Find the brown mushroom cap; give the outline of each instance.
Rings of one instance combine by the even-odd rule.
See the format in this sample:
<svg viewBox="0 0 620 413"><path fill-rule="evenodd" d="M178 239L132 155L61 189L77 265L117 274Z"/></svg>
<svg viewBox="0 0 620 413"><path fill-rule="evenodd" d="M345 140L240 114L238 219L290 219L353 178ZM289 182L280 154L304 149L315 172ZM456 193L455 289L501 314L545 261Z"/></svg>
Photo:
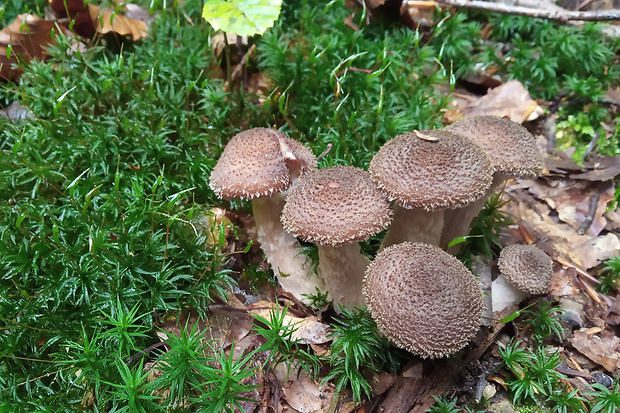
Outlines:
<svg viewBox="0 0 620 413"><path fill-rule="evenodd" d="M316 159L310 150L302 144L273 129L263 128L256 128L241 132L231 138L214 168L210 177L210 188L222 199L252 199L258 197L271 195L276 192L286 190L291 183L289 167L304 172L316 167Z"/></svg>
<svg viewBox="0 0 620 413"><path fill-rule="evenodd" d="M402 134L385 143L371 161L369 171L379 187L389 198L405 208L423 208L430 211L439 208L456 208L464 206L481 197L490 186L493 172L489 159L479 147L466 138L440 130L428 130Z"/></svg>
<svg viewBox="0 0 620 413"><path fill-rule="evenodd" d="M503 249L500 254L498 265L501 273L508 281L521 290L531 294L547 294L551 282L553 262L548 255L538 248L532 245L512 245Z"/></svg>
<svg viewBox="0 0 620 413"><path fill-rule="evenodd" d="M337 246L366 239L386 228L391 219L391 211L389 203L382 193L371 180L367 172L359 168L348 166L334 166L309 172L302 177L288 195L281 219L284 227L287 231L304 240L324 245Z"/></svg>
<svg viewBox="0 0 620 413"><path fill-rule="evenodd" d="M541 175L543 168L543 160L534 137L528 130L518 123L502 117L492 116L476 116L459 121L446 127L445 130L462 135L472 140L483 148L491 159L496 172L500 172L513 178L531 179Z"/></svg>
<svg viewBox="0 0 620 413"><path fill-rule="evenodd" d="M378 254L367 270L363 289L371 313L381 331L392 341L400 347L420 356L434 358L446 356L461 349L479 329L482 311L482 291L474 275L457 259L435 246L419 243L404 242L387 248Z"/></svg>

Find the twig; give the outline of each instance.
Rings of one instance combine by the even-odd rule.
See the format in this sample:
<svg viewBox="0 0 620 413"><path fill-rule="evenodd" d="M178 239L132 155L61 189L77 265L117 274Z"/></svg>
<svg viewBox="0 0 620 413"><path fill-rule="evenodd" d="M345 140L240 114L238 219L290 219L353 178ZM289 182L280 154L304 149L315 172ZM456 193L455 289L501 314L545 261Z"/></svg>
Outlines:
<svg viewBox="0 0 620 413"><path fill-rule="evenodd" d="M584 287L585 291L594 301L600 305L602 305L602 302L598 294L594 288L590 285L586 279L580 278L579 281L582 285Z"/></svg>
<svg viewBox="0 0 620 413"><path fill-rule="evenodd" d="M567 268L571 267L575 268L576 273L584 277L597 284L600 284L600 281L578 266L569 259L568 259L563 256L558 256L556 260L559 263L565 268Z"/></svg>
<svg viewBox="0 0 620 413"><path fill-rule="evenodd" d="M247 95L248 87L247 83L248 79L247 67L245 64L248 54L247 53L244 55L242 50L243 46L242 41L242 37L238 35L236 37L236 43L238 56L240 63L245 63L241 66L236 66L235 70L240 67L242 68L243 76L242 82L243 86L243 93Z"/></svg>
<svg viewBox="0 0 620 413"><path fill-rule="evenodd" d="M249 56L253 53L257 45L253 44L251 46L245 54L241 57L240 61L236 66L232 73L231 77L234 81L235 80L239 74L239 73L243 68L247 61L248 57ZM247 79L245 81L247 84Z"/></svg>
<svg viewBox="0 0 620 413"><path fill-rule="evenodd" d="M590 3L593 1L591 0L585 0L575 8L577 9L575 10L580 10L582 9Z"/></svg>
<svg viewBox="0 0 620 413"><path fill-rule="evenodd" d="M150 346L143 350L139 350L138 353L135 354L126 359L125 362L128 365L134 360L138 358L143 356L147 356L148 354L149 353L157 348L164 346L166 346L166 342L162 341L160 341Z"/></svg>
<svg viewBox="0 0 620 413"><path fill-rule="evenodd" d="M598 207L599 197L599 193L595 192L590 199L589 207L585 218L578 229L578 234L581 235L585 234L593 222L594 216Z"/></svg>
<svg viewBox="0 0 620 413"><path fill-rule="evenodd" d="M332 148L332 144L330 143L328 143L326 149L318 156L316 160L319 161L323 158L330 152Z"/></svg>
<svg viewBox="0 0 620 413"><path fill-rule="evenodd" d="M578 377L585 378L590 380L594 380L594 377L592 375L576 369L574 369L564 365L559 365L555 370L563 374L574 377Z"/></svg>
<svg viewBox="0 0 620 413"><path fill-rule="evenodd" d="M486 379L486 371L480 375L476 385L475 397L475 401L476 403L480 403L482 401L483 397L484 390L488 383Z"/></svg>
<svg viewBox="0 0 620 413"><path fill-rule="evenodd" d="M583 156L584 158L588 156L594 149L595 148L600 136L599 132L596 132L594 136L592 138L585 151Z"/></svg>
<svg viewBox="0 0 620 413"><path fill-rule="evenodd" d="M437 2L437 6L447 7L445 6L455 7L468 8L493 12L554 20L562 22L573 21L591 21L620 20L620 10L616 9L593 11L586 11L552 10L547 10L520 6L516 6L500 3L476 0L442 0ZM407 0L407 7L416 7L417 1Z"/></svg>
<svg viewBox="0 0 620 413"><path fill-rule="evenodd" d="M556 142L557 120L557 115L552 115L547 118L544 123L544 134L547 140L546 149L547 153L553 153L553 152L557 146Z"/></svg>

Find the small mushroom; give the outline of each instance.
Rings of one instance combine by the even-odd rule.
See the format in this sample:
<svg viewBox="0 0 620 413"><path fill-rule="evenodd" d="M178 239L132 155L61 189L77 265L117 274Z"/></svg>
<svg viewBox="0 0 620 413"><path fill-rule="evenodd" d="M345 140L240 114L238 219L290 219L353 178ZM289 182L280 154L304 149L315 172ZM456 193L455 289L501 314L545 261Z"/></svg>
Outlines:
<svg viewBox="0 0 620 413"><path fill-rule="evenodd" d="M520 124L505 118L494 116L478 116L459 121L446 127L445 130L465 137L470 139L482 148L491 160L493 168L493 181L485 195L467 206L447 212L444 218L444 226L440 244L444 247L455 238L468 234L472 219L478 215L490 195L503 185L508 178L531 179L541 176L543 168L542 156L536 144L534 136Z"/></svg>
<svg viewBox="0 0 620 413"><path fill-rule="evenodd" d="M388 247L379 253L367 269L364 281L364 291L370 312L383 334L398 346L424 358L435 358L447 356L461 349L480 328L482 309L482 291L474 275L457 259L435 246L419 243L405 242Z"/></svg>
<svg viewBox="0 0 620 413"><path fill-rule="evenodd" d="M306 257L300 254L300 244L296 238L285 232L280 221L280 215L284 205L286 195L285 191L295 183L300 175L316 168L316 160L312 152L301 143L290 138L278 131L266 128L256 128L238 133L227 144L210 177L210 187L221 199L250 199L260 245L275 274L283 288L291 293L298 299L305 300L302 294L316 294L316 287L323 291L326 287L319 277L309 274L310 265L306 261Z"/></svg>
<svg viewBox="0 0 620 413"><path fill-rule="evenodd" d="M377 185L386 195L390 201L394 201L394 219L383 241L381 248L404 241L423 242L439 246L443 224L444 209L462 207L474 201L484 194L491 183L492 170L489 158L479 147L466 138L440 130L429 130L401 134L384 144L370 162L369 171Z"/></svg>
<svg viewBox="0 0 620 413"><path fill-rule="evenodd" d="M281 219L285 229L303 240L317 244L319 253L319 271L335 304L351 306L364 306L365 302L362 293L362 280L369 261L360 251L359 241L365 240L384 229L391 221L391 210L388 201L372 181L365 170L349 166L335 166L312 171L304 175L290 192L283 210Z"/></svg>
<svg viewBox="0 0 620 413"><path fill-rule="evenodd" d="M553 271L553 263L549 256L533 245L511 245L501 251L498 263L500 274L492 284L492 302L494 312L498 312L510 306L517 304L529 295L539 295L548 293Z"/></svg>

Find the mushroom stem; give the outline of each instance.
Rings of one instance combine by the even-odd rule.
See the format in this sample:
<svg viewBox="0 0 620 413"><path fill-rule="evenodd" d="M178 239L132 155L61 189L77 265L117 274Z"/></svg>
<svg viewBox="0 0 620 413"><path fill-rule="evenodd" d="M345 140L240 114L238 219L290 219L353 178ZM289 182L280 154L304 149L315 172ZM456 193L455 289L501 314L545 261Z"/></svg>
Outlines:
<svg viewBox="0 0 620 413"><path fill-rule="evenodd" d="M472 273L476 275L478 279L478 282L483 292L483 308L482 312L481 325L488 326L492 324L493 317L492 288L492 280L491 259L481 255L472 256Z"/></svg>
<svg viewBox="0 0 620 413"><path fill-rule="evenodd" d="M306 256L301 254L300 245L297 238L285 231L280 221L280 217L285 201L285 194L278 193L269 197L254 198L251 202L260 245L282 288L292 293L294 297L304 302L309 301L301 294L316 294L316 290L325 291L326 287L322 278L317 275L311 275L309 271L310 266Z"/></svg>
<svg viewBox="0 0 620 413"><path fill-rule="evenodd" d="M428 211L422 208L416 208L408 209L394 203L393 210L393 219L383 240L380 249L381 250L389 246L401 243L407 241L424 243L437 246L439 245L444 219L444 209L437 209L433 211Z"/></svg>
<svg viewBox="0 0 620 413"><path fill-rule="evenodd" d="M333 300L335 311L340 312L337 304L348 306L353 306L362 307L367 304L362 292L364 274L370 262L370 260L360 252L360 246L358 242L352 242L338 247L334 247L326 245L318 245L319 259L319 272L327 285L327 288Z"/></svg>
<svg viewBox="0 0 620 413"><path fill-rule="evenodd" d="M493 175L493 179L492 183L483 196L462 208L450 209L445 212L443 227L441 231L441 239L438 245L444 249L447 249L447 245L456 238L465 236L469 234L471 222L482 210L488 198L502 186L508 178L505 174L496 171ZM452 247L447 251L453 254L457 254L461 252L463 244L459 244Z"/></svg>
<svg viewBox="0 0 620 413"><path fill-rule="evenodd" d="M492 305L493 313L498 313L509 307L510 307L518 304L530 294L519 289L509 282L501 273L492 283Z"/></svg>

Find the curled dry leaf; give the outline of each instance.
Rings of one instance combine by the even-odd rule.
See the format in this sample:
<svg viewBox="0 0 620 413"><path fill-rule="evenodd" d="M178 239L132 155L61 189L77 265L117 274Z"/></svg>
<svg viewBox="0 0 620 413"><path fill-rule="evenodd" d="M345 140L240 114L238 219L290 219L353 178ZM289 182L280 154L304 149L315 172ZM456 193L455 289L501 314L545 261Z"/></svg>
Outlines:
<svg viewBox="0 0 620 413"><path fill-rule="evenodd" d="M135 41L148 37L148 27L143 21L127 18L127 17L115 14L112 10L100 8L91 4L88 4L88 8L96 33L102 35L108 33L114 33L123 36L130 36Z"/></svg>
<svg viewBox="0 0 620 413"><path fill-rule="evenodd" d="M50 6L54 11L59 21L72 29L76 33L84 37L92 38L95 34L102 35L109 33L113 33L123 36L130 36L134 41L148 37L148 26L144 21L130 18L118 14L113 10L100 8L92 4L86 4L81 0L50 0ZM132 13L136 13L135 8L132 8Z"/></svg>
<svg viewBox="0 0 620 413"><path fill-rule="evenodd" d="M7 80L16 81L21 75L22 71L13 66L18 63L26 63L34 59L44 59L47 55L45 48L54 42L54 34L62 30L55 21L42 19L34 15L26 14L19 14L11 24L0 31L0 77Z"/></svg>
<svg viewBox="0 0 620 413"><path fill-rule="evenodd" d="M437 141L439 138L435 136L428 135L416 130L414 133L417 137L423 140L430 141Z"/></svg>
<svg viewBox="0 0 620 413"><path fill-rule="evenodd" d="M468 106L462 109L465 117L471 117L483 115L494 115L503 117L507 117L516 122L521 123L527 120L533 120L539 117L543 112L536 102L532 99L522 83L517 80L512 80L504 84L489 90L487 94L476 100L470 102Z"/></svg>

